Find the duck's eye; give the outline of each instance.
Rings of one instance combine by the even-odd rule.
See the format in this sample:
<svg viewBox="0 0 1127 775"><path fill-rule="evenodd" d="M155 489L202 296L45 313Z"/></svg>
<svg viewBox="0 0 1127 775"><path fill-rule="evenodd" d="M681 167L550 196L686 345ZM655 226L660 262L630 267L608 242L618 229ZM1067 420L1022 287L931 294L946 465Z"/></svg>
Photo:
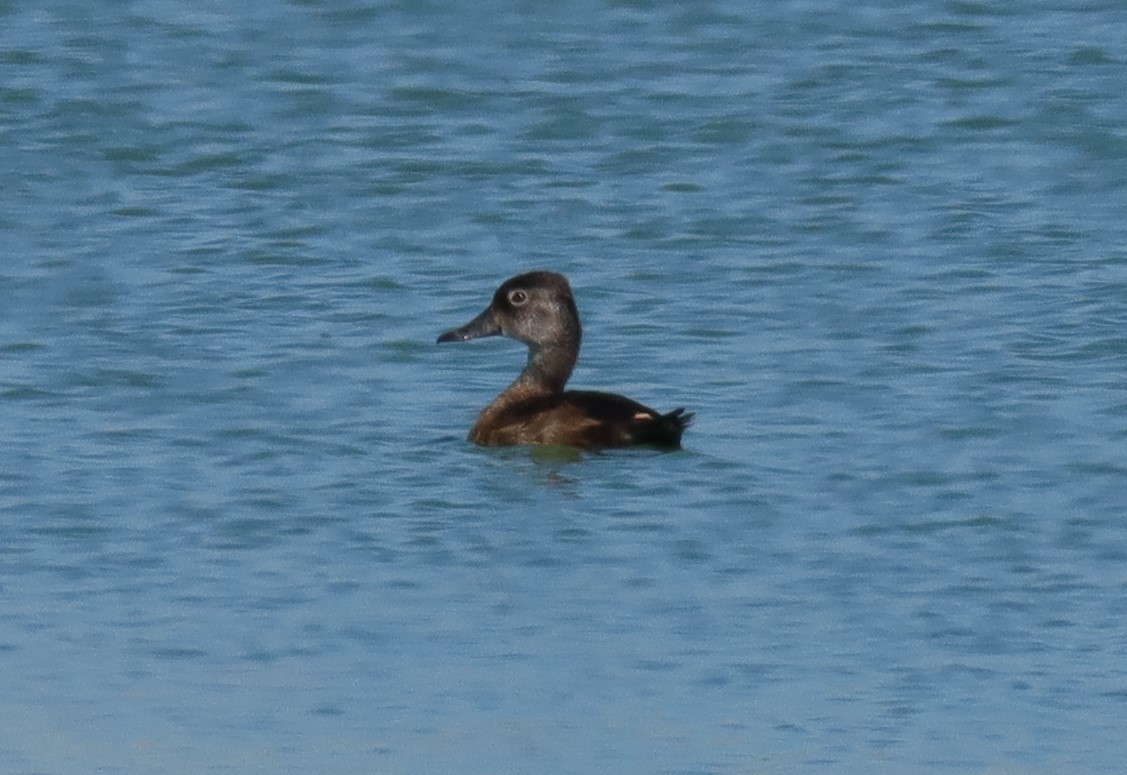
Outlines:
<svg viewBox="0 0 1127 775"><path fill-rule="evenodd" d="M508 297L509 302L514 306L523 306L528 300L528 295L526 291L518 289L509 292Z"/></svg>

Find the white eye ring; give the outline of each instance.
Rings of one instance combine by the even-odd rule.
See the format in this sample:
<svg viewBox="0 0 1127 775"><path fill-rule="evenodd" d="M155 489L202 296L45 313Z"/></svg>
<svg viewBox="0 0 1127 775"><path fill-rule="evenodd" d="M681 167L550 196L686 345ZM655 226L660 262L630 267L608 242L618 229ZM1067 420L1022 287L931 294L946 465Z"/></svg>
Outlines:
<svg viewBox="0 0 1127 775"><path fill-rule="evenodd" d="M526 291L519 289L515 289L509 292L508 297L510 304L517 307L522 306L528 302L528 295Z"/></svg>

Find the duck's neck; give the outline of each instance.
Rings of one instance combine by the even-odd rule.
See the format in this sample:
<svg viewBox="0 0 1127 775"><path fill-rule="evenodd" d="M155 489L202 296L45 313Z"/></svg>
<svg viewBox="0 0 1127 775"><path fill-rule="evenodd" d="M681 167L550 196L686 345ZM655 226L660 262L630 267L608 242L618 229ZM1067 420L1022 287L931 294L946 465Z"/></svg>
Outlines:
<svg viewBox="0 0 1127 775"><path fill-rule="evenodd" d="M527 364L522 372L506 392L518 393L524 396L542 394L554 394L562 392L574 368L578 354L578 342L569 341L548 346L540 346L530 345Z"/></svg>
<svg viewBox="0 0 1127 775"><path fill-rule="evenodd" d="M568 337L565 342L546 346L530 345L528 361L524 369L515 381L482 410L470 434L471 439L484 444L487 430L513 406L528 399L561 394L577 360L579 345L579 335L577 331L574 338Z"/></svg>

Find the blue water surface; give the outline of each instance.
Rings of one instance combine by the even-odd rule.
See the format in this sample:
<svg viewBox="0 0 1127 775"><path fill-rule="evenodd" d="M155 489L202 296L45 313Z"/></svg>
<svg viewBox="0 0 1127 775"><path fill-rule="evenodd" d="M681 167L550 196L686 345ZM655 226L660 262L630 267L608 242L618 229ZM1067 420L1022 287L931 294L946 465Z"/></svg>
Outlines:
<svg viewBox="0 0 1127 775"><path fill-rule="evenodd" d="M1120 2L990 3L487 2L0 2L0 773L594 773L1121 773L1127 751L1127 136L1127 11ZM477 411L514 377L526 357L519 344L499 339L436 347L435 335L477 315L505 277L537 267L570 276L586 330L574 387L618 391L664 411L683 405L698 415L681 452L478 449L464 439Z"/></svg>

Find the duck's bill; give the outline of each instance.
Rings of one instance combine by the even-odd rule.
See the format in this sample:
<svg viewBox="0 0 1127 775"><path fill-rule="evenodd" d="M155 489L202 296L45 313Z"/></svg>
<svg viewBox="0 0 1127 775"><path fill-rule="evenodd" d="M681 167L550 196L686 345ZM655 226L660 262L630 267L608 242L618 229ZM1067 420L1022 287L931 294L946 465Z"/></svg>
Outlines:
<svg viewBox="0 0 1127 775"><path fill-rule="evenodd" d="M437 339L437 343L460 341L466 341L478 338L502 334L501 328L495 321L491 309L487 309L467 324L459 328L448 331L440 335Z"/></svg>

